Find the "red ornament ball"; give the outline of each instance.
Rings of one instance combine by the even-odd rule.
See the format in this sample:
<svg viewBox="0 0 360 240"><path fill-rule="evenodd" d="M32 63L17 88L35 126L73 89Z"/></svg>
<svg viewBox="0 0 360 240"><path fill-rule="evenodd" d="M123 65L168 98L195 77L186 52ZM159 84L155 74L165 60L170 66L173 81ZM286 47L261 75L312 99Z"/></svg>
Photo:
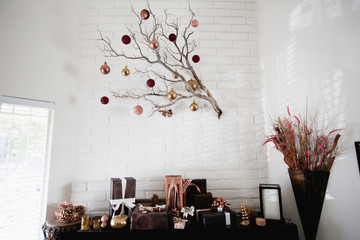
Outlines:
<svg viewBox="0 0 360 240"><path fill-rule="evenodd" d="M193 27L197 27L199 24L198 20L194 19L191 24L192 24Z"/></svg>
<svg viewBox="0 0 360 240"><path fill-rule="evenodd" d="M128 44L131 42L131 38L127 35L124 35L122 38L122 42L127 45Z"/></svg>
<svg viewBox="0 0 360 240"><path fill-rule="evenodd" d="M100 100L102 104L106 105L107 104L109 103L109 98L105 96L103 96Z"/></svg>
<svg viewBox="0 0 360 240"><path fill-rule="evenodd" d="M142 106L138 105L133 108L134 114L139 115L141 115L143 113L143 109Z"/></svg>
<svg viewBox="0 0 360 240"><path fill-rule="evenodd" d="M148 87L150 87L151 88L155 86L155 81L152 79L148 79L146 83Z"/></svg>
<svg viewBox="0 0 360 240"><path fill-rule="evenodd" d="M101 73L105 74L105 75L109 73L110 72L110 68L105 61L104 63L100 68Z"/></svg>
<svg viewBox="0 0 360 240"><path fill-rule="evenodd" d="M192 58L192 60L194 63L198 63L200 61L200 57L198 55L194 55Z"/></svg>
<svg viewBox="0 0 360 240"><path fill-rule="evenodd" d="M143 9L140 13L140 15L143 20L147 20L149 18L150 14L148 10L147 9Z"/></svg>
<svg viewBox="0 0 360 240"><path fill-rule="evenodd" d="M177 36L173 33L172 32L169 36L169 40L172 42L175 42L177 38Z"/></svg>

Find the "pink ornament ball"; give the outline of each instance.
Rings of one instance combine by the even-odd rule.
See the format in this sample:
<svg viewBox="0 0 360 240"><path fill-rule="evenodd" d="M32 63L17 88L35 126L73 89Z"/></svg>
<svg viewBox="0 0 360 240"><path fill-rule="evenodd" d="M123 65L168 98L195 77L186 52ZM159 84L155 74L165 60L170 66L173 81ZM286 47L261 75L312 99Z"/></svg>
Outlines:
<svg viewBox="0 0 360 240"><path fill-rule="evenodd" d="M148 87L150 87L151 88L155 86L155 81L152 79L148 79L146 83Z"/></svg>
<svg viewBox="0 0 360 240"><path fill-rule="evenodd" d="M123 43L127 45L128 44L131 42L131 38L127 35L123 35L122 40Z"/></svg>
<svg viewBox="0 0 360 240"><path fill-rule="evenodd" d="M194 63L198 63L200 61L200 57L198 55L194 55L192 58L192 60Z"/></svg>
<svg viewBox="0 0 360 240"><path fill-rule="evenodd" d="M103 96L100 100L102 104L106 105L107 104L109 103L109 98L105 96Z"/></svg>
<svg viewBox="0 0 360 240"><path fill-rule="evenodd" d="M199 24L198 20L194 19L191 24L193 27L197 27Z"/></svg>
<svg viewBox="0 0 360 240"><path fill-rule="evenodd" d="M172 32L169 36L169 40L172 42L175 42L177 38L177 36L173 33Z"/></svg>
<svg viewBox="0 0 360 240"><path fill-rule="evenodd" d="M133 108L134 114L139 115L141 115L143 113L143 109L142 106L138 105Z"/></svg>
<svg viewBox="0 0 360 240"><path fill-rule="evenodd" d="M143 9L140 13L141 18L145 20L147 20L149 18L150 14L148 10L147 9Z"/></svg>

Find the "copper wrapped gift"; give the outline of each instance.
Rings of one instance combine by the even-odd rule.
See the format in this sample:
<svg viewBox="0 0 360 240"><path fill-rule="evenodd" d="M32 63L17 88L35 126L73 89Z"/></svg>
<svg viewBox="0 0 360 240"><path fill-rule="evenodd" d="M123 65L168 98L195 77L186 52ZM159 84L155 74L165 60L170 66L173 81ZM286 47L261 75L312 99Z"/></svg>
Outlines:
<svg viewBox="0 0 360 240"><path fill-rule="evenodd" d="M182 181L182 177L179 175L168 175L166 176L165 177L165 189L166 205L168 209L174 209L172 208L182 209L183 205L183 194Z"/></svg>
<svg viewBox="0 0 360 240"><path fill-rule="evenodd" d="M117 200L121 201L121 204L129 205L131 203L135 202L136 185L136 181L137 180L132 177L127 177L123 178L111 178L110 185L110 200ZM116 210L115 214L112 206L110 202L110 206L109 215L111 217L114 215L119 215L121 211L121 207L120 207ZM127 213L128 209L128 207L125 208L125 213ZM122 184L125 183L124 185Z"/></svg>

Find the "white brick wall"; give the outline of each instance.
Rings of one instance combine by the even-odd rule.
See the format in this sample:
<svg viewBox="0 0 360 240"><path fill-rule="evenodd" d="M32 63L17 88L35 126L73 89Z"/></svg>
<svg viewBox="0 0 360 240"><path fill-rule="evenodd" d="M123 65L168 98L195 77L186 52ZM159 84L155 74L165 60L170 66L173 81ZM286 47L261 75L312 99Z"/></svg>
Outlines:
<svg viewBox="0 0 360 240"><path fill-rule="evenodd" d="M81 49L78 115L77 149L75 167L76 176L72 188L71 200L85 205L90 212L108 212L109 182L110 177L132 176L137 179L136 198L149 198L154 192L164 198L164 176L168 174L180 174L186 178L206 178L209 190L215 196L222 196L230 202L235 209L240 207L240 197L244 196L248 205L259 209L258 184L268 179L265 149L262 145L264 132L260 90L258 59L256 0L235 1L203 0L192 0L191 5L200 23L193 36L198 45L197 51L202 60L194 66L199 75L217 100L223 111L220 121L208 103L197 100L201 109L195 113L188 110L192 100L182 102L173 107L174 114L173 118L165 118L158 114L148 118L149 104L143 101L117 99L110 97L109 90L144 89L146 81L132 74L127 79L120 74L122 69L126 64L131 70L140 63L122 59L106 59L98 48L98 28L121 49L120 39L126 32L125 24L132 27L135 22L135 17L131 15L129 2L121 0L83 0L81 12L81 30L80 35ZM166 7L172 15L181 15L181 19L186 19L187 1L180 0L174 1L150 0L153 12L160 16ZM105 60L111 67L111 73L105 76L100 73L99 68ZM132 113L132 108L138 104L144 105L144 114L138 117ZM138 12L146 6L145 1L131 1L134 7ZM104 95L109 96L111 102L106 106L101 104L99 100Z"/></svg>

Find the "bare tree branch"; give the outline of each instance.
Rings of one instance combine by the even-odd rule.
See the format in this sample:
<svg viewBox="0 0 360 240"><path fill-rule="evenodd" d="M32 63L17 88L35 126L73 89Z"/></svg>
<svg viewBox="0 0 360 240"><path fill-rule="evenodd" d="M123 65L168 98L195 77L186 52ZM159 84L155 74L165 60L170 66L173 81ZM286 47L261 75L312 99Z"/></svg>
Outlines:
<svg viewBox="0 0 360 240"><path fill-rule="evenodd" d="M122 57L131 60L142 60L150 64L159 64L168 73L163 74L157 71L151 70L142 71L137 69L136 73L147 75L150 79L150 73L163 81L166 90L162 90L158 87L150 90L141 94L138 94L127 91L122 94L112 90L113 97L123 98L142 99L150 102L153 106L153 112L149 115L153 115L156 111L170 107L180 101L192 98L199 98L204 100L210 102L219 119L223 113L217 102L198 76L195 71L189 60L190 54L194 52L197 46L194 40L190 40L194 32L190 30L195 14L190 5L188 0L188 10L191 17L181 34L178 22L169 22L169 15L166 9L164 12L165 18L164 23L155 15L151 9L147 0L147 11L148 10L152 21L146 20L153 23L149 32L146 27L145 22L131 5L131 10L138 20L138 33L133 32L128 26L127 29L132 39L132 44L136 53L132 56L125 54L123 51L119 52L114 49L109 38L102 35L100 31L100 40L103 44L101 49L104 53L106 57ZM177 92L177 98L164 104L160 104L153 98L166 99L168 88L167 83L171 84L180 83L185 85L189 92L185 95ZM166 27L175 32L174 34L178 37L181 37L184 43L181 47L178 44L178 39L170 44L169 38L166 33ZM186 80L184 73L192 75L199 86L199 90L195 91ZM154 39L160 40L164 40L157 49L151 49L150 42ZM150 49L150 56L146 55L143 47ZM167 74L175 75L178 79L171 79L167 77ZM179 68L179 72L175 71L174 68Z"/></svg>

